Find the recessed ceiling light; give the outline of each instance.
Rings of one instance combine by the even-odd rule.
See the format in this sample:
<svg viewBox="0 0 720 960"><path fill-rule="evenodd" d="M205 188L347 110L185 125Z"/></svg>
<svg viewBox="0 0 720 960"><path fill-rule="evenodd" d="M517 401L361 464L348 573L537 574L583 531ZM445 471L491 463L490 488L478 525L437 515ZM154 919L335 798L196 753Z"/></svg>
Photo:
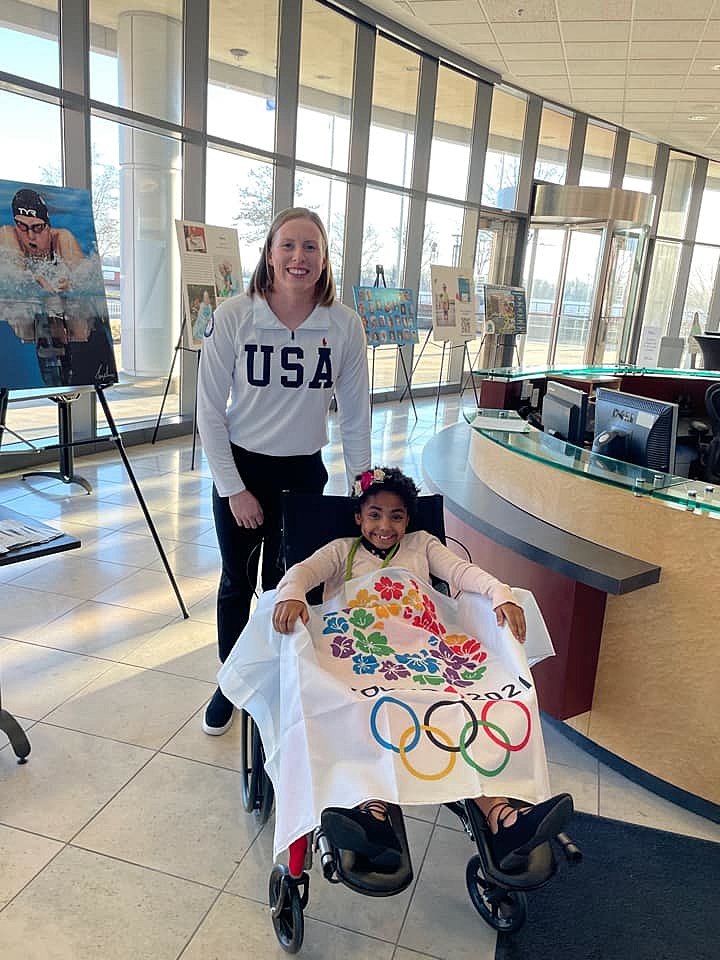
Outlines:
<svg viewBox="0 0 720 960"><path fill-rule="evenodd" d="M235 58L239 60L247 56L249 52L247 49L235 47L229 50L230 54Z"/></svg>
<svg viewBox="0 0 720 960"><path fill-rule="evenodd" d="M712 72L713 71L718 72L720 71L720 64L716 64L711 67Z"/></svg>
<svg viewBox="0 0 720 960"><path fill-rule="evenodd" d="M688 116L688 120L693 121L704 121L708 119L705 115L695 114Z"/></svg>

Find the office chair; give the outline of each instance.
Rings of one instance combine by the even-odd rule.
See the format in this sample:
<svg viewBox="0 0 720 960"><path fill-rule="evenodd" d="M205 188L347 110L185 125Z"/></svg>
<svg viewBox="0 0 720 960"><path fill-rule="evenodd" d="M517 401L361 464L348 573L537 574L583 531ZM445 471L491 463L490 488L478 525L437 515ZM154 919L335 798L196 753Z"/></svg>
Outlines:
<svg viewBox="0 0 720 960"><path fill-rule="evenodd" d="M705 396L706 411L710 421L712 437L707 446L703 456L706 480L712 482L720 481L720 382L715 382L707 390Z"/></svg>

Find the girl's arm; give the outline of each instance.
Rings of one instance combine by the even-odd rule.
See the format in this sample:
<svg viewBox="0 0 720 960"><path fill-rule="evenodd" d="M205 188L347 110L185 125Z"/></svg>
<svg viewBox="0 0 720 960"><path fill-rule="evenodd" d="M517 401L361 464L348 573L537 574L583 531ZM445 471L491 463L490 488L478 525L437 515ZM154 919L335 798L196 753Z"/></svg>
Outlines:
<svg viewBox="0 0 720 960"><path fill-rule="evenodd" d="M318 550L305 560L292 566L278 584L277 599L273 612L273 626L281 633L291 633L299 616L303 623L307 623L309 616L305 599L307 593L314 587L337 575L346 561L347 555L346 541L340 539L331 542Z"/></svg>

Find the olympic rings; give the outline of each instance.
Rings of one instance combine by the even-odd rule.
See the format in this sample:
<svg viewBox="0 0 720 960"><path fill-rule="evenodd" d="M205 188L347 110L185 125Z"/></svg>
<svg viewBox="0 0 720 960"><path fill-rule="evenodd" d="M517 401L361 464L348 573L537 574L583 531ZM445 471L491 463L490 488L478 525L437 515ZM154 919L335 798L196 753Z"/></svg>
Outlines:
<svg viewBox="0 0 720 960"><path fill-rule="evenodd" d="M498 728L491 724L486 724L485 728L488 735L493 742L500 746L504 746L506 750L515 752L523 749L529 741L532 725L530 712L528 708L523 702L516 700L501 701L493 700L489 700L482 709L481 717L482 721L486 721L487 714L493 705L502 702L511 703L520 707L526 716L527 724L527 731L524 738L519 744L511 745L508 741L504 744L497 740L489 730L488 727L492 727L497 730Z"/></svg>
<svg viewBox="0 0 720 960"><path fill-rule="evenodd" d="M377 714L380 707L384 702L393 703L404 709L409 715L412 722L415 733L412 744L408 747L406 752L409 752L416 747L419 742L421 734L421 728L417 717L413 709L407 704L393 697L387 696L383 696L375 703L371 713L370 722L371 731L377 742L387 749L389 749L396 753L401 753L400 748L383 739L379 733L377 727Z"/></svg>
<svg viewBox="0 0 720 960"><path fill-rule="evenodd" d="M400 757L407 770L417 778L426 781L434 781L442 779L452 771L456 762L456 753L451 752L449 760L445 768L439 772L434 774L424 774L412 767L407 759L405 747L405 742L411 733L415 729L411 726L406 729L400 737L399 748ZM445 740L448 746L452 747L452 742L446 733L439 729L426 724L420 725L420 730L424 731L429 735L433 733ZM470 722L465 726L471 726Z"/></svg>
<svg viewBox="0 0 720 960"><path fill-rule="evenodd" d="M439 749L453 753L461 752L462 748L462 734L460 746L453 746L451 741L445 740L450 745L444 746L435 739L430 726L430 719L434 711L441 707L449 705L454 706L458 704L465 708L470 718L470 724L473 729L468 741L463 745L466 749L473 743L477 736L479 728L479 724L475 714L469 705L465 700L458 701L444 700L432 704L427 710L424 717L422 729L426 732L431 743Z"/></svg>
<svg viewBox="0 0 720 960"><path fill-rule="evenodd" d="M498 767L493 771L487 770L481 767L468 755L467 750L468 744L463 743L465 732L472 725L469 721L461 732L459 744L459 748L462 756L467 764L484 776L489 777L493 777L499 775L505 768L509 762L510 758L510 743L509 738L505 732L498 726L482 719L481 722L487 733L487 727L492 727L505 738L506 751L503 759Z"/></svg>
<svg viewBox="0 0 720 960"><path fill-rule="evenodd" d="M381 746L398 754L407 770L418 779L430 781L442 779L453 770L458 752L468 765L485 777L497 777L508 765L511 753L522 750L529 742L532 726L531 712L525 704L518 700L489 700L484 704L479 720L467 700L443 700L430 705L425 713L422 725L411 705L391 696L382 696L376 701L371 712L370 725L372 735ZM527 730L522 740L516 744L512 744L506 731L496 724L486 720L490 709L496 703L506 703L520 707L527 721ZM426 733L429 741L437 748L451 755L445 768L437 774L425 774L415 769L408 761L407 755L419 744L422 732ZM378 711L384 703L394 704L402 708L410 717L413 724L404 730L397 746L380 735L377 724ZM460 704L466 711L470 718L462 728L457 747L445 731L430 724L430 720L435 710L443 706L449 706ZM505 750L505 756L494 770L484 769L469 754L469 748L475 740L481 727L493 743Z"/></svg>

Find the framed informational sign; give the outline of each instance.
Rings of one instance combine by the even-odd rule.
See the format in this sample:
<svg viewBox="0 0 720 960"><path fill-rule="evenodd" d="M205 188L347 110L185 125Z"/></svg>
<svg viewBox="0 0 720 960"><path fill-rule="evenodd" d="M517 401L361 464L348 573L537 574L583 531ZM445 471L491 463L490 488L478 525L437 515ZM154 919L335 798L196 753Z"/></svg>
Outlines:
<svg viewBox="0 0 720 960"><path fill-rule="evenodd" d="M356 310L361 318L369 346L375 347L388 344L404 345L419 342L417 320L412 290L407 289L364 286L353 286Z"/></svg>
<svg viewBox="0 0 720 960"><path fill-rule="evenodd" d="M523 334L527 332L527 314L525 289L521 287L484 285L486 332L502 335L509 334Z"/></svg>
<svg viewBox="0 0 720 960"><path fill-rule="evenodd" d="M242 275L238 235L235 228L215 226L193 222L176 220L176 229L181 258L184 307L186 322L186 344L196 349L201 347L205 333L212 328L212 320L216 306L224 300L243 292Z"/></svg>
<svg viewBox="0 0 720 960"><path fill-rule="evenodd" d="M104 385L118 382L101 262L98 254L90 191L0 180L0 388L17 389Z"/></svg>
<svg viewBox="0 0 720 960"><path fill-rule="evenodd" d="M476 316L474 290L474 282L471 274L458 268L431 265L433 340L461 344L476 337Z"/></svg>

